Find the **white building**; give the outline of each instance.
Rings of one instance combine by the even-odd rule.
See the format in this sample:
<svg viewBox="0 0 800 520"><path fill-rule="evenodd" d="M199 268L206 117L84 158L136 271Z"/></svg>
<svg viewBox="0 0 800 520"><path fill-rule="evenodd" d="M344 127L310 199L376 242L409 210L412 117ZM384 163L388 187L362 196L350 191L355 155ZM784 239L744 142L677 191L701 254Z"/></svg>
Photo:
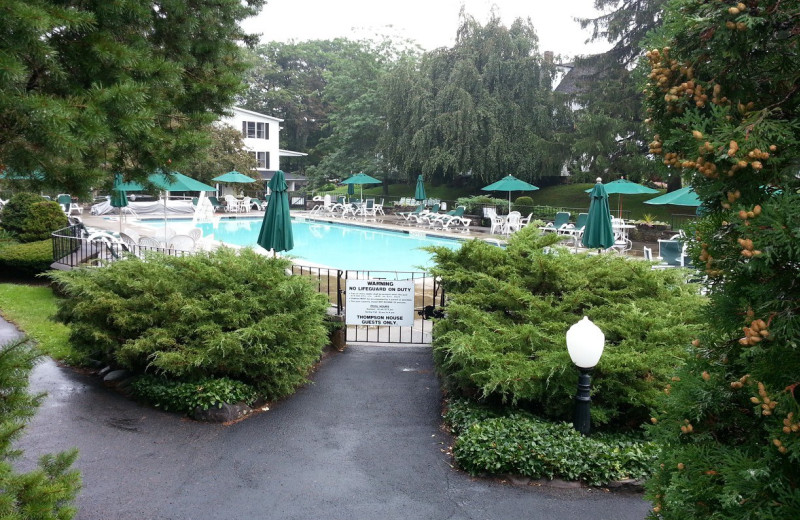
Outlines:
<svg viewBox="0 0 800 520"><path fill-rule="evenodd" d="M232 117L223 117L220 121L242 132L245 147L256 158L258 178L264 181L269 181L277 170L281 169L280 162L280 157L302 157L308 155L305 153L279 149L279 136L281 119L237 107L232 107ZM294 191L308 183L306 178L302 175L286 173L286 179L289 191Z"/></svg>

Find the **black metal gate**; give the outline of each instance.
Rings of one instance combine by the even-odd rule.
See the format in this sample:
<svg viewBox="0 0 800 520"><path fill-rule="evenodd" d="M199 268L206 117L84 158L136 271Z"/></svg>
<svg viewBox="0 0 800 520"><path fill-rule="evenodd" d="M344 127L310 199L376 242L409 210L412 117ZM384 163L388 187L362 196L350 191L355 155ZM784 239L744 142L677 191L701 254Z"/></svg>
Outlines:
<svg viewBox="0 0 800 520"><path fill-rule="evenodd" d="M348 325L346 331L346 342L422 344L431 344L432 322L430 318L440 315L444 302L444 292L439 280L428 273L421 272L373 271L342 270L326 268L292 265L292 274L305 276L313 280L317 287L318 292L328 295L332 311L343 319L346 315L346 294L347 280L409 280L413 282L414 292L414 324L410 326L359 325Z"/></svg>

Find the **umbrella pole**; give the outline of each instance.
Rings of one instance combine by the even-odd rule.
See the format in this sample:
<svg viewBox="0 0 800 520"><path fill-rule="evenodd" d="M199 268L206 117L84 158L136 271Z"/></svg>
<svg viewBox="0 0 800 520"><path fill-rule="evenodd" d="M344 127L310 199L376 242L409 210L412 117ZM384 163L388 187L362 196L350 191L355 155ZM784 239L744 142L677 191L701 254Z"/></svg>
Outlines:
<svg viewBox="0 0 800 520"><path fill-rule="evenodd" d="M168 192L164 190L163 194L164 200L163 212L164 222L164 245L166 249L167 243L167 196Z"/></svg>

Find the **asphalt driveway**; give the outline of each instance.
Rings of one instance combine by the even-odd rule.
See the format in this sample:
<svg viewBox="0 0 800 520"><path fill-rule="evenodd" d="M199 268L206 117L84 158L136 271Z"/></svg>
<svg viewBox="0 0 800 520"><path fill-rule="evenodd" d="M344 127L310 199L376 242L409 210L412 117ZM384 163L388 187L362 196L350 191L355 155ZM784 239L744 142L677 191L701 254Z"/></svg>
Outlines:
<svg viewBox="0 0 800 520"><path fill-rule="evenodd" d="M324 360L308 386L270 410L231 426L200 423L138 405L105 388L94 378L63 369L49 360L37 367L32 376L32 390L50 393L20 444L26 453L22 465L28 468L38 455L78 446L81 454L76 464L82 475L84 487L78 499L79 519L487 519L644 519L649 505L638 495L590 489L563 489L506 484L473 478L451 467L451 458L445 451L451 439L440 430L440 392L428 347L353 346Z"/></svg>

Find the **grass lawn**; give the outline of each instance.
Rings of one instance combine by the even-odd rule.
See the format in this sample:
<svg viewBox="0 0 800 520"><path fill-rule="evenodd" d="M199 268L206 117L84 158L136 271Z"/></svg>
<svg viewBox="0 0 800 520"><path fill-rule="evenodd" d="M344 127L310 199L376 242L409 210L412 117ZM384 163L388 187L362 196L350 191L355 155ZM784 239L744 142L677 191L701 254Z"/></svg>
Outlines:
<svg viewBox="0 0 800 520"><path fill-rule="evenodd" d="M66 359L73 353L68 344L69 330L67 326L53 320L56 310L56 298L50 287L2 283L0 287L0 312L5 319L13 323L37 343L43 353L57 359Z"/></svg>
<svg viewBox="0 0 800 520"><path fill-rule="evenodd" d="M575 213L588 210L589 201L588 195L584 190L592 188L594 184L580 183L545 187L533 192L512 192L512 201L521 195L531 196L535 205L569 208ZM654 220L670 223L672 214L685 215L694 215L694 208L671 206L648 205L643 202L665 193L662 191L658 194L632 195L622 195L622 210L630 212L628 217L639 221L646 215L652 216ZM445 185L437 187L426 185L426 194L431 198L436 198L446 201L454 201L459 198L477 195L488 195L498 198L507 198L507 192L485 192L475 188L451 188ZM415 188L406 184L391 184L389 188L389 197L396 199L402 197L413 197ZM364 196L379 198L384 195L382 185L364 185ZM617 212L620 195L610 195L609 203L613 214ZM347 186L338 186L332 194L344 196L347 192ZM356 196L360 193L359 187L355 186Z"/></svg>

